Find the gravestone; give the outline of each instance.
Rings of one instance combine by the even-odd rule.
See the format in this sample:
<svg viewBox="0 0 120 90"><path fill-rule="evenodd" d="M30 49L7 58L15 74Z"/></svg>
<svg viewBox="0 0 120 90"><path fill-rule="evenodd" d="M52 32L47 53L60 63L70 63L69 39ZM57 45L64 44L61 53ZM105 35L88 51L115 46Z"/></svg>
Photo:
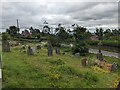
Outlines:
<svg viewBox="0 0 120 90"><path fill-rule="evenodd" d="M111 71L115 71L117 68L117 64L113 63L111 67Z"/></svg>
<svg viewBox="0 0 120 90"><path fill-rule="evenodd" d="M87 66L88 62L86 58L82 59L81 64L82 62L82 66Z"/></svg>
<svg viewBox="0 0 120 90"><path fill-rule="evenodd" d="M31 47L31 48L33 52L34 54L35 52L36 51L34 47Z"/></svg>
<svg viewBox="0 0 120 90"><path fill-rule="evenodd" d="M5 52L10 52L10 45L8 41L3 41L2 44L2 51Z"/></svg>
<svg viewBox="0 0 120 90"><path fill-rule="evenodd" d="M76 55L77 57L80 56L80 53L75 53L75 57Z"/></svg>
<svg viewBox="0 0 120 90"><path fill-rule="evenodd" d="M53 50L52 45L49 41L47 49L48 51L48 56L53 56Z"/></svg>
<svg viewBox="0 0 120 90"><path fill-rule="evenodd" d="M60 48L57 47L56 50L56 54L58 54L59 56L60 52Z"/></svg>
<svg viewBox="0 0 120 90"><path fill-rule="evenodd" d="M33 55L34 53L33 54L33 49L29 46L28 45L27 54L29 55Z"/></svg>

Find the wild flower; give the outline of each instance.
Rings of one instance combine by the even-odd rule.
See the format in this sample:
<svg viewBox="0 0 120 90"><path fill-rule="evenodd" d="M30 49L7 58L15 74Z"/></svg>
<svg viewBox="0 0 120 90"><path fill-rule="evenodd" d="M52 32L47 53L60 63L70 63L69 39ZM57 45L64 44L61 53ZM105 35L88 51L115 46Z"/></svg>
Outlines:
<svg viewBox="0 0 120 90"><path fill-rule="evenodd" d="M118 85L120 81L120 76L118 76L113 83L113 88L117 88Z"/></svg>
<svg viewBox="0 0 120 90"><path fill-rule="evenodd" d="M91 68L97 73L110 73L110 71L105 70L96 66L92 66Z"/></svg>

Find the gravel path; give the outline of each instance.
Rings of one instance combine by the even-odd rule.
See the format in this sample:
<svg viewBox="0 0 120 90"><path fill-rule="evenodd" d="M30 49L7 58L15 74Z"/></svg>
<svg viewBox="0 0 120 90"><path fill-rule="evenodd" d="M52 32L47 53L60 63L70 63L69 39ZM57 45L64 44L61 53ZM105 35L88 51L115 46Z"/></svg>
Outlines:
<svg viewBox="0 0 120 90"><path fill-rule="evenodd" d="M120 53L111 52L105 51L102 50L102 52L104 56L108 56L113 57L120 58ZM90 53L92 53L97 54L98 52L98 50L96 49L91 49L90 47L89 52Z"/></svg>

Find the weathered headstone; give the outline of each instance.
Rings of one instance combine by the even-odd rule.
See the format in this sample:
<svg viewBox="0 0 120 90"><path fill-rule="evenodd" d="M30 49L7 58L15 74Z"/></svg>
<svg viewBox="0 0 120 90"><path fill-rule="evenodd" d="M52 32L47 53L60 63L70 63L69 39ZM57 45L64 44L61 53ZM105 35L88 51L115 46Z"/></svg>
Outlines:
<svg viewBox="0 0 120 90"><path fill-rule="evenodd" d="M28 47L27 54L29 55L33 55L34 53L33 54L33 50L29 45Z"/></svg>
<svg viewBox="0 0 120 90"><path fill-rule="evenodd" d="M5 41L2 42L2 51L5 52L10 52L10 46L9 42L5 40Z"/></svg>
<svg viewBox="0 0 120 90"><path fill-rule="evenodd" d="M83 66L87 66L88 62L86 58L82 59L81 63L82 63Z"/></svg>
<svg viewBox="0 0 120 90"><path fill-rule="evenodd" d="M31 47L31 48L33 52L34 54L35 52L36 51L34 47Z"/></svg>
<svg viewBox="0 0 120 90"><path fill-rule="evenodd" d="M60 52L60 48L57 47L56 50L56 54L58 54L59 56Z"/></svg>
<svg viewBox="0 0 120 90"><path fill-rule="evenodd" d="M47 49L48 51L48 56L53 56L53 49L51 43L49 41Z"/></svg>
<svg viewBox="0 0 120 90"><path fill-rule="evenodd" d="M113 63L111 67L111 71L115 71L117 68L117 64Z"/></svg>

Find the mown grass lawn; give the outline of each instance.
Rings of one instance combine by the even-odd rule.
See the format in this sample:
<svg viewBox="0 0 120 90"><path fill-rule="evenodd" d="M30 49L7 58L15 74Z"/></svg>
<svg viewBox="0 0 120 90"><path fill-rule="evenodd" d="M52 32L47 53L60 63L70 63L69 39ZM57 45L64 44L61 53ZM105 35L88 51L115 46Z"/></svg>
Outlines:
<svg viewBox="0 0 120 90"><path fill-rule="evenodd" d="M118 76L117 72L105 73L99 72L95 72L90 66L86 67L82 67L81 63L81 59L85 57L77 57L73 56L69 53L68 53L64 55L57 55L54 53L55 54L51 57L48 57L47 54L47 50L45 47L38 51L36 51L35 55L31 56L29 56L24 52L20 50L20 47L15 47L17 48L12 48L11 52L3 52L2 55L3 58L2 63L3 82L3 88L46 88L50 88L54 87L59 88L108 88L113 87L113 82ZM91 62L97 57L93 54L89 54L86 58L90 61L88 62ZM106 60L110 62L117 62L118 59L115 58L105 57Z"/></svg>

